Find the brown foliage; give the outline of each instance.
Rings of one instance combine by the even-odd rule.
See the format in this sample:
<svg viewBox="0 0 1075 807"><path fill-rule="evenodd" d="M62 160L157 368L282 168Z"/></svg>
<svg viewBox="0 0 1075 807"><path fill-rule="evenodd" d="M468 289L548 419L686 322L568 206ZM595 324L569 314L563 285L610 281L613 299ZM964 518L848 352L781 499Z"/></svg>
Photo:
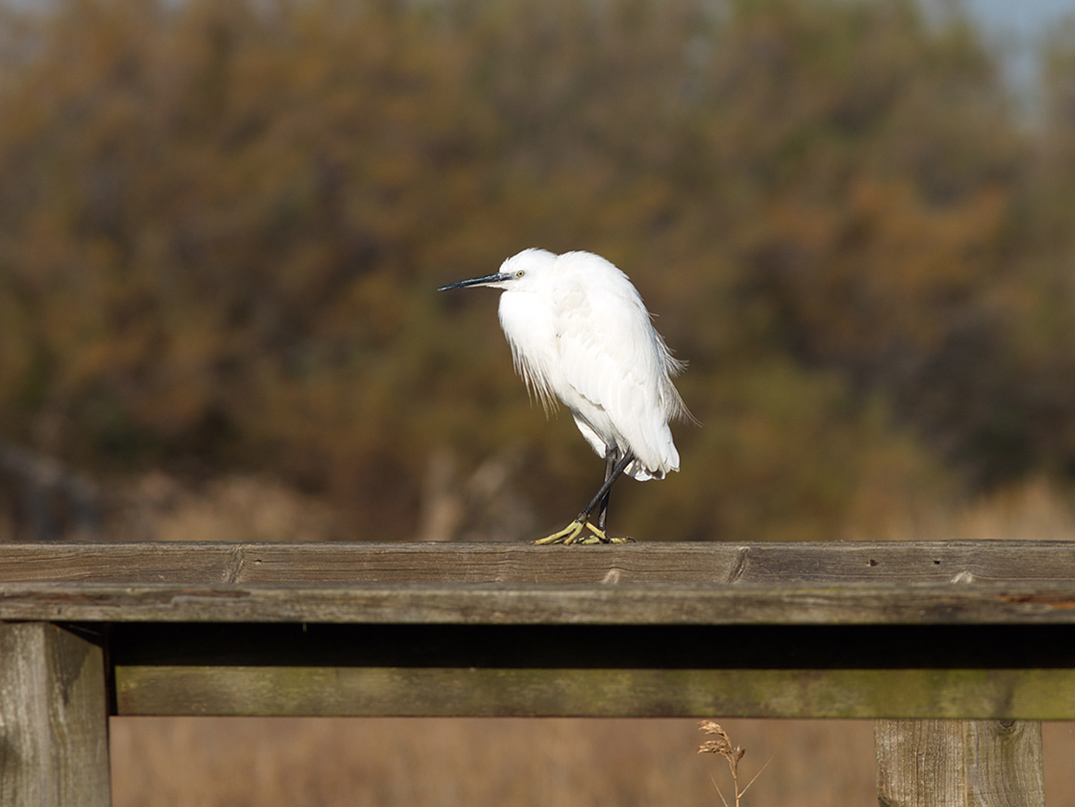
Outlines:
<svg viewBox="0 0 1075 807"><path fill-rule="evenodd" d="M404 538L416 532L427 462L449 450L464 475L500 452L513 457L511 494L553 527L601 470L564 417L550 425L528 406L496 327L493 296L444 299L432 292L443 281L486 272L524 246L600 251L633 276L688 369L681 390L704 428L679 431L685 473L617 500L616 529L658 538L832 537L960 478L982 485L1033 469L1067 479L1075 462L1075 388L1070 185L1059 180L1072 166L1070 99L1075 47L1058 35L1046 88L1050 110L1038 132L1020 126L986 50L972 29L957 21L927 26L912 0L727 2L624 0L595 5L559 0L486 3L188 2L61 0L48 12L3 6L0 32L0 434L93 472L159 469L201 476L257 470L348 509L355 537Z"/></svg>

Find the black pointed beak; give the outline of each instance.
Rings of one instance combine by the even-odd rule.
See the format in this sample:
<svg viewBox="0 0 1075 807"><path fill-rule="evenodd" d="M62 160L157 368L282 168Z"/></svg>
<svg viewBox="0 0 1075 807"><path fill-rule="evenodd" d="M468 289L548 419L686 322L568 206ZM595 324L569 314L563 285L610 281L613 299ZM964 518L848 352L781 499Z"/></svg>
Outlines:
<svg viewBox="0 0 1075 807"><path fill-rule="evenodd" d="M510 275L502 273L494 273L486 276L459 281L440 287L437 291L443 291L462 288L485 286L504 281L510 278Z"/></svg>

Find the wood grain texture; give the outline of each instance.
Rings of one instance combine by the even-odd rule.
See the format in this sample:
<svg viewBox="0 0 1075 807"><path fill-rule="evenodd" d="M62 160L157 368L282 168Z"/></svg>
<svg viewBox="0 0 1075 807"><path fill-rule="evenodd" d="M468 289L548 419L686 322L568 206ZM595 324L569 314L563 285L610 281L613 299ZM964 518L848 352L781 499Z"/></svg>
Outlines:
<svg viewBox="0 0 1075 807"><path fill-rule="evenodd" d="M880 807L1045 807L1040 723L1032 721L902 720L880 720L874 725L878 762L878 800Z"/></svg>
<svg viewBox="0 0 1075 807"><path fill-rule="evenodd" d="M212 586L0 583L0 619L84 622L115 621L396 623L457 624L1067 624L1075 622L1075 582L985 583L974 585L898 583L744 583L728 585L683 584L583 585L506 583L492 584L371 584L335 585L242 584Z"/></svg>
<svg viewBox="0 0 1075 807"><path fill-rule="evenodd" d="M7 807L107 807L110 803L105 668L100 647L67 631L48 624L0 624L0 805Z"/></svg>
<svg viewBox="0 0 1075 807"><path fill-rule="evenodd" d="M641 544L611 547L535 547L527 545L315 544L0 544L0 620L30 620L0 627L0 804L108 804L104 664L98 647L48 622L105 624L119 714L308 715L496 715L882 717L877 732L881 805L1040 805L1040 734L1033 723L910 721L906 718L1075 719L1075 545L1063 542L818 544Z"/></svg>
<svg viewBox="0 0 1075 807"><path fill-rule="evenodd" d="M123 715L448 716L699 717L799 718L966 717L1075 719L1075 670L932 670L548 669L503 669L450 667L162 666L119 665L116 669L117 713Z"/></svg>
<svg viewBox="0 0 1075 807"><path fill-rule="evenodd" d="M838 542L818 543L643 543L615 546L537 547L525 544L210 543L0 544L0 583L16 582L145 584L406 583L710 583L910 582L1075 581L1075 545L1069 542L1007 541L983 542Z"/></svg>

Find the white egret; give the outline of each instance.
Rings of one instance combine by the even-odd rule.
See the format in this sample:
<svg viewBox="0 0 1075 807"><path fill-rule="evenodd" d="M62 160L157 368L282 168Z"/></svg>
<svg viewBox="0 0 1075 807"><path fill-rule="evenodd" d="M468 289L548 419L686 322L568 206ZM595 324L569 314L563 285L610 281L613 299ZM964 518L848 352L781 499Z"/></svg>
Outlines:
<svg viewBox="0 0 1075 807"><path fill-rule="evenodd" d="M663 338L656 332L640 295L623 272L599 255L578 251L557 255L541 249L528 249L504 261L497 273L445 285L440 290L485 286L500 289L499 319L512 351L515 368L548 412L558 398L570 411L582 436L607 463L602 487L568 527L534 543L603 543L624 541L606 536L605 530L609 491L622 472L639 480L658 479L679 468L679 456L668 425L671 419L691 417L671 379L686 365L673 358ZM594 509L598 509L597 525L589 522Z"/></svg>

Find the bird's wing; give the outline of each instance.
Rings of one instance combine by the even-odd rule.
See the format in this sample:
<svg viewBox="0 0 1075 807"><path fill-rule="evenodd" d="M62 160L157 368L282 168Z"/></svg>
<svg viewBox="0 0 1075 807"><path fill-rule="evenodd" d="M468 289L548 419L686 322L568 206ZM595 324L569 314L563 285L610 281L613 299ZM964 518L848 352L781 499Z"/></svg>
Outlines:
<svg viewBox="0 0 1075 807"><path fill-rule="evenodd" d="M632 451L651 476L659 476L678 467L678 457L667 423L676 410L669 407L666 388L671 386L665 361L667 350L654 330L642 301L624 275L609 282L563 290L558 295L557 337L563 386L572 398L561 395L567 405L607 442Z"/></svg>

